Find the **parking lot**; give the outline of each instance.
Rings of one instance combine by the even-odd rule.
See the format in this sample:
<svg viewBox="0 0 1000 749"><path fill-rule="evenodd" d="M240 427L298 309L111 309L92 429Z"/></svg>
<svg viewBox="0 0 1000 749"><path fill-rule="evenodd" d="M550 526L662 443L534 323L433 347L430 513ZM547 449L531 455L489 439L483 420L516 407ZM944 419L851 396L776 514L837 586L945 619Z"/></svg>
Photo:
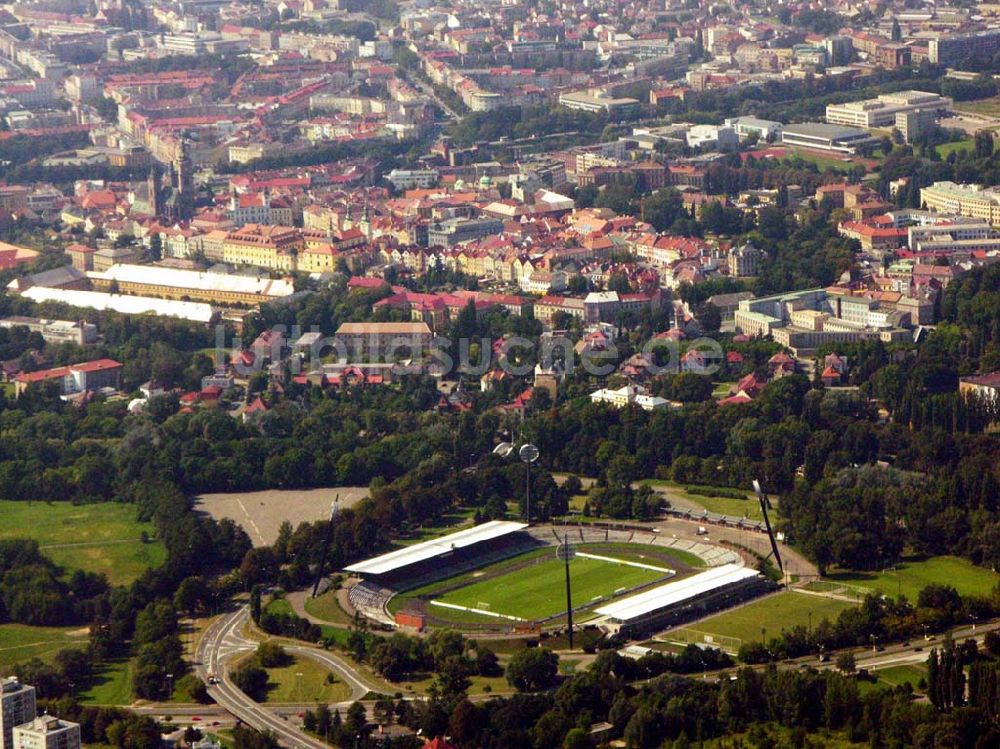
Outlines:
<svg viewBox="0 0 1000 749"><path fill-rule="evenodd" d="M351 507L369 494L367 487L332 487L319 489L289 490L267 490L252 492L206 494L195 498L195 509L216 519L231 518L242 526L256 546L270 545L276 540L281 523L286 520L290 521L293 527L304 521L314 521L328 518L335 497L339 497L340 508Z"/></svg>

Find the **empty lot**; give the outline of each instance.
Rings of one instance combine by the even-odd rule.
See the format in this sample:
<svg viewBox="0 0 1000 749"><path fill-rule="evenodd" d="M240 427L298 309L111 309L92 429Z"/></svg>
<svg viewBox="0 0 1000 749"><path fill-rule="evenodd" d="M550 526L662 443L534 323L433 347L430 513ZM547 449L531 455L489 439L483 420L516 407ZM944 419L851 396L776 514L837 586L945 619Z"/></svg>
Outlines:
<svg viewBox="0 0 1000 749"><path fill-rule="evenodd" d="M300 522L310 522L328 518L332 501L339 495L340 508L351 507L369 494L367 487L333 487L318 489L292 490L267 490L252 492L206 494L195 498L195 509L217 519L230 518L242 526L255 546L270 545L276 540L281 523L287 519L296 528Z"/></svg>

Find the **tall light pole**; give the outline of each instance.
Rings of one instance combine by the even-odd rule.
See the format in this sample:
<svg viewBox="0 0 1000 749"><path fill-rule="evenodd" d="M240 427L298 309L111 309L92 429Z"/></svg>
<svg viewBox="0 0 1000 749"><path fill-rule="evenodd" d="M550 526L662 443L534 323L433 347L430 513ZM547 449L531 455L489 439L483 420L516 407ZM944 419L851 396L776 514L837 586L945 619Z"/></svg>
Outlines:
<svg viewBox="0 0 1000 749"><path fill-rule="evenodd" d="M576 549L568 542L568 534L564 533L564 538L562 543L557 547L556 554L558 559L564 561L565 567L566 600L568 624L568 639L569 649L572 650L574 646L573 641L574 636L573 627L570 571L570 562L576 557Z"/></svg>
<svg viewBox="0 0 1000 749"><path fill-rule="evenodd" d="M539 449L534 445L529 443L522 446L518 453L520 460L525 463L526 471L526 522L530 524L531 520L530 515L530 470L531 464L538 460L539 454Z"/></svg>
<svg viewBox="0 0 1000 749"><path fill-rule="evenodd" d="M525 443L517 452L518 457L526 465L526 491L525 514L526 522L530 523L530 467L532 463L538 460L540 454L538 448L534 445L530 443ZM508 458L514 453L515 449L514 444L510 442L501 442L493 449L493 454L503 458Z"/></svg>

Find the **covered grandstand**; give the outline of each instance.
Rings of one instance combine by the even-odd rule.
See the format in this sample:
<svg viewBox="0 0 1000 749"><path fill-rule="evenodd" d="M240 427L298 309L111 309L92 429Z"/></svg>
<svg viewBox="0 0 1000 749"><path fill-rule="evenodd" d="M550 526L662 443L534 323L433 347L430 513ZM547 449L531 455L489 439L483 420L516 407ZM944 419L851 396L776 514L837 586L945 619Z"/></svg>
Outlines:
<svg viewBox="0 0 1000 749"><path fill-rule="evenodd" d="M538 540L523 532L529 525L511 521L491 521L485 523L389 552L345 567L344 571L363 579L349 590L349 601L355 609L370 618L389 624L394 623L385 608L389 599L397 592L420 586L434 580L453 576L477 567L504 559L541 545Z"/></svg>
<svg viewBox="0 0 1000 749"><path fill-rule="evenodd" d="M724 564L675 582L670 582L595 609L595 613L604 619L599 623L606 629L631 637L644 635L719 608L726 607L759 593L772 585L758 571L735 564Z"/></svg>

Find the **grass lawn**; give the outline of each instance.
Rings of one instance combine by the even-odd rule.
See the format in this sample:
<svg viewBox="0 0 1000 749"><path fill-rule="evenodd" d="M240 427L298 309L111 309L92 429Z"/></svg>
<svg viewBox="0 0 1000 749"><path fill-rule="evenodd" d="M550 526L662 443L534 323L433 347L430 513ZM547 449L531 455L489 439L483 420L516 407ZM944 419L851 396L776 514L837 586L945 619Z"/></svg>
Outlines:
<svg viewBox="0 0 1000 749"><path fill-rule="evenodd" d="M472 525L476 509L461 509L443 516L437 521L416 528L401 536L396 546L407 546L443 536Z"/></svg>
<svg viewBox="0 0 1000 749"><path fill-rule="evenodd" d="M990 593L1000 581L1000 576L989 570L975 566L967 560L950 556L941 556L921 560L909 559L896 565L894 569L889 569L878 572L846 572L830 574L826 579L869 588L893 597L903 593L912 603L916 601L920 590L927 585L933 583L953 586L961 595L985 595Z"/></svg>
<svg viewBox="0 0 1000 749"><path fill-rule="evenodd" d="M744 500L720 496L708 496L692 493L688 489L695 488L709 492L713 491L713 487L690 485L682 485L671 481L659 479L647 479L639 483L666 489L669 493L678 495L692 505L702 508L710 512L723 514L736 517L745 517L751 520L763 520L758 501L748 491Z"/></svg>
<svg viewBox="0 0 1000 749"><path fill-rule="evenodd" d="M99 668L91 682L78 692L78 699L82 704L95 705L128 705L133 702L132 687L132 661L128 659L115 659L104 664Z"/></svg>
<svg viewBox="0 0 1000 749"><path fill-rule="evenodd" d="M942 159L946 159L949 154L963 150L973 151L974 147L974 139L967 137L957 141L940 144L935 148Z"/></svg>
<svg viewBox="0 0 1000 749"><path fill-rule="evenodd" d="M348 639L350 635L350 630L348 629L326 625L319 625L322 633L322 637L333 641L338 647L346 648L348 644Z"/></svg>
<svg viewBox="0 0 1000 749"><path fill-rule="evenodd" d="M562 613L565 609L565 575L563 562L549 557L529 567L464 587L441 596L437 600L462 606L482 608L481 604L486 603L491 611L530 620ZM613 595L616 590L653 582L664 577L664 573L600 560L577 557L569 567L575 604L582 604L596 599ZM440 607L432 607L435 614L444 612Z"/></svg>
<svg viewBox="0 0 1000 749"><path fill-rule="evenodd" d="M5 518L0 530L0 539L30 538L38 541L44 554L69 571L77 569L105 574L112 585L129 584L148 568L160 566L165 561L166 551L159 541L141 542L141 535L144 531L152 537L154 530L151 523L139 523L135 518L136 509L134 505L115 503L76 505L66 502L0 501L0 517Z"/></svg>
<svg viewBox="0 0 1000 749"><path fill-rule="evenodd" d="M871 673L877 677L880 682L893 687L909 682L915 691L919 690L918 685L922 678L926 680L927 674L927 669L925 665L921 664L915 665L900 665L874 671Z"/></svg>
<svg viewBox="0 0 1000 749"><path fill-rule="evenodd" d="M266 605L265 610L270 613L276 615L289 615L294 614L291 604L285 598L279 598L271 601Z"/></svg>
<svg viewBox="0 0 1000 749"><path fill-rule="evenodd" d="M797 156L801 157L803 161L814 163L821 171L830 168L842 171L847 171L858 163L848 158L845 160L835 157L827 157L817 153L803 149L789 148L789 157L793 156Z"/></svg>
<svg viewBox="0 0 1000 749"><path fill-rule="evenodd" d="M733 382L716 382L718 383L713 383L714 387L712 394L713 399L721 399L729 397L731 388L737 383Z"/></svg>
<svg viewBox="0 0 1000 749"><path fill-rule="evenodd" d="M48 662L59 650L76 647L83 649L88 645L88 631L86 627L37 627L20 624L9 623L0 625L0 672L3 672L13 665L36 657Z"/></svg>
<svg viewBox="0 0 1000 749"><path fill-rule="evenodd" d="M809 732L809 745L821 749L863 749L869 746L868 742L862 743L851 742L844 733L831 731L827 729L816 729ZM707 749L730 749L734 747L751 746L763 746L764 744L751 743L746 733L734 733L726 736L708 740L700 745ZM771 723L766 725L767 731L766 735L774 741L767 746L793 746L792 729L787 727Z"/></svg>
<svg viewBox="0 0 1000 749"><path fill-rule="evenodd" d="M970 101L956 102L954 108L956 112L968 112L989 117L1000 117L1000 95L988 98Z"/></svg>
<svg viewBox="0 0 1000 749"><path fill-rule="evenodd" d="M812 614L811 622L814 627L823 619L835 620L840 613L854 605L844 601L790 591L786 591L735 608L694 624L688 629L700 633L707 633L723 637L739 638L743 643L761 639L761 627L766 628L766 639L778 636L782 630L799 625L808 626L810 622L809 614Z"/></svg>
<svg viewBox="0 0 1000 749"><path fill-rule="evenodd" d="M307 613L318 618L335 624L348 625L352 623L352 618L342 609L337 601L337 592L331 590L316 598L306 598L305 609Z"/></svg>
<svg viewBox="0 0 1000 749"><path fill-rule="evenodd" d="M351 690L349 686L317 662L309 658L293 656L291 662L285 666L267 669L269 679L266 703L322 703L340 702L350 698ZM328 677L332 677L332 683L328 683Z"/></svg>

